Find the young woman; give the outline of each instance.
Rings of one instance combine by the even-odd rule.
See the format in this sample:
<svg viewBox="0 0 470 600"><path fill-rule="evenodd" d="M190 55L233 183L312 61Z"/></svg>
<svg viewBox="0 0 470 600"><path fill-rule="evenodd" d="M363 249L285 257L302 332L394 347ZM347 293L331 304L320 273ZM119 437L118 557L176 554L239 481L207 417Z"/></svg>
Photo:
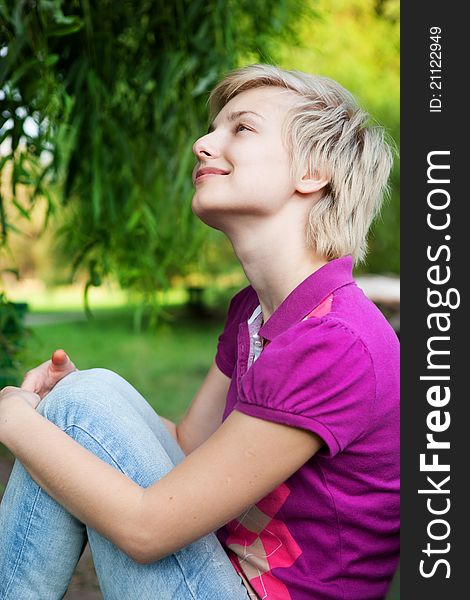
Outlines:
<svg viewBox="0 0 470 600"><path fill-rule="evenodd" d="M62 598L85 543L89 541L101 589L106 599L233 600L252 598L279 600L369 600L383 598L398 561L399 502L398 345L396 336L376 307L365 297L352 278L353 262L364 258L368 228L381 203L392 162L381 128L370 124L349 93L333 80L263 65L254 65L232 72L211 92L211 123L208 133L195 142L193 211L201 220L227 234L251 284L232 299L213 365L182 422L177 425L159 417L131 385L112 372L101 369L78 372L62 350L27 375L21 389L9 387L0 393L0 440L18 457L0 508L0 599Z"/></svg>

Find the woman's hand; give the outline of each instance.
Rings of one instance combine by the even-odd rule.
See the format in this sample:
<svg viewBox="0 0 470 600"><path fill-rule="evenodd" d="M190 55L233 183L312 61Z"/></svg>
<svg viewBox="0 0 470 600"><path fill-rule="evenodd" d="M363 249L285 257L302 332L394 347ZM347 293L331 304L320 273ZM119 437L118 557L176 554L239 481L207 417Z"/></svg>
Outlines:
<svg viewBox="0 0 470 600"><path fill-rule="evenodd" d="M25 401L35 409L41 400L40 396L36 393L25 390L17 387L11 386L7 386L0 390L0 411L7 403L12 402L18 402Z"/></svg>
<svg viewBox="0 0 470 600"><path fill-rule="evenodd" d="M37 394L41 399L52 390L55 385L65 376L77 370L74 364L73 364L64 350L59 349L52 354L52 359L47 361L27 372L20 389Z"/></svg>

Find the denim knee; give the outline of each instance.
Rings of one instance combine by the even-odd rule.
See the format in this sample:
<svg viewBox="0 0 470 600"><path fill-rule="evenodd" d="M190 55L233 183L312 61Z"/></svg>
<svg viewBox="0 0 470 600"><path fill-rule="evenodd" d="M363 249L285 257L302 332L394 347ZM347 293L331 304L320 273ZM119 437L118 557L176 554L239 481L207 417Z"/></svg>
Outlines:
<svg viewBox="0 0 470 600"><path fill-rule="evenodd" d="M92 412L96 418L101 411L108 412L113 403L116 403L116 392L111 383L114 376L119 377L114 373L101 368L74 372L61 380L44 398L37 407L38 412L51 421L64 428L71 425L77 424L81 413L86 412L89 416Z"/></svg>
<svg viewBox="0 0 470 600"><path fill-rule="evenodd" d="M125 379L115 372L109 369L103 368L94 368L77 372L81 374L81 380L84 380L90 382L98 380L102 382L106 383L116 388L120 388L123 384L128 386L128 383Z"/></svg>
<svg viewBox="0 0 470 600"><path fill-rule="evenodd" d="M80 371L72 373L63 379L43 400L38 407L38 411L49 420L94 454L120 470L140 485L146 487L166 474L175 464L169 453L164 440L160 439L132 403L125 387L119 389L109 381L115 381L114 373L99 369L94 369L90 371ZM171 437L167 431L167 437Z"/></svg>

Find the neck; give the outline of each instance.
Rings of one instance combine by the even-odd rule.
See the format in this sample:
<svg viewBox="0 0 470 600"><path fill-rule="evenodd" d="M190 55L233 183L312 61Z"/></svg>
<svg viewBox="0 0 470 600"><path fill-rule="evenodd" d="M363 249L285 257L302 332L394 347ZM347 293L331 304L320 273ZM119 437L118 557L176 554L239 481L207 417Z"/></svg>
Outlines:
<svg viewBox="0 0 470 600"><path fill-rule="evenodd" d="M232 230L228 235L238 258L250 283L257 293L263 313L265 323L273 313L291 292L312 273L327 263L326 258L318 255L306 245L305 226L299 227L299 221L286 222L286 219L278 219L277 221L260 219L238 228L236 232Z"/></svg>

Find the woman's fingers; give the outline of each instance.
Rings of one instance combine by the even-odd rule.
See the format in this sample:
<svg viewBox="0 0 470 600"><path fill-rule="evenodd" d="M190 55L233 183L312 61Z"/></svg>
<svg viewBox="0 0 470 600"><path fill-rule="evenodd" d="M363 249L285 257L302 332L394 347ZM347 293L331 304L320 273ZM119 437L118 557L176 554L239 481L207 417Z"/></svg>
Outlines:
<svg viewBox="0 0 470 600"><path fill-rule="evenodd" d="M63 349L56 349L52 355L51 363L50 368L53 375L60 375L60 379L67 374L76 370L75 366L66 353Z"/></svg>
<svg viewBox="0 0 470 600"><path fill-rule="evenodd" d="M63 369L68 364L66 363L71 362L68 356L64 350L62 349L56 349L52 355L52 364L51 366L59 369Z"/></svg>
<svg viewBox="0 0 470 600"><path fill-rule="evenodd" d="M41 398L51 391L54 386L64 377L70 373L76 370L75 366L70 360L64 349L58 349L53 354L51 359L34 368L27 372L21 385L21 389L31 392L39 394Z"/></svg>
<svg viewBox="0 0 470 600"><path fill-rule="evenodd" d="M12 386L8 386L0 390L0 401L1 401L8 397L23 399L34 408L36 408L40 401L40 396L33 392L20 388Z"/></svg>
<svg viewBox="0 0 470 600"><path fill-rule="evenodd" d="M40 366L29 371L26 374L21 385L21 389L31 392L39 392L41 385L41 380L44 380L46 376L46 369L41 364Z"/></svg>

